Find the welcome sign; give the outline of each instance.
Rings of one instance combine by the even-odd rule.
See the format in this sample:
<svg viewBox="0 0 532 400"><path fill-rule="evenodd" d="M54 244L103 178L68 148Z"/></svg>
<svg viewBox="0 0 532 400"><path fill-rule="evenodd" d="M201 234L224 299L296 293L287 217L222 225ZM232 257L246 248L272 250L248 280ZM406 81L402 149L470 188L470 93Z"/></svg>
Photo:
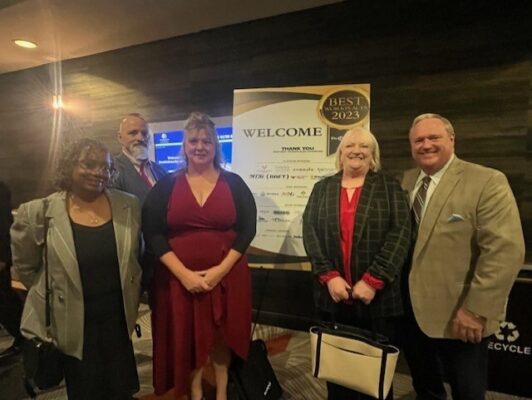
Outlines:
<svg viewBox="0 0 532 400"><path fill-rule="evenodd" d="M264 267L300 270L310 270L302 239L302 215L314 183L320 178L335 173L334 154L345 131L358 125L369 128L370 112L370 84L365 84L248 89L235 90L233 116L233 170L243 178L253 192L258 210L257 234L248 252L250 264Z"/></svg>

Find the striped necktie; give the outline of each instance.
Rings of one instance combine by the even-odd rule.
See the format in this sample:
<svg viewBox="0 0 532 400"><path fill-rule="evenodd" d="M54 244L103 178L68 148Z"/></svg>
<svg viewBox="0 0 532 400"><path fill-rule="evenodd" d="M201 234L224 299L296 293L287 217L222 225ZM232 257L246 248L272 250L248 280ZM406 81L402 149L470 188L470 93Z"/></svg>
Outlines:
<svg viewBox="0 0 532 400"><path fill-rule="evenodd" d="M423 208L424 208L427 191L431 180L430 176L426 175L422 180L422 184L419 188L417 192L412 205L412 209L416 225L416 231L419 226L421 220Z"/></svg>

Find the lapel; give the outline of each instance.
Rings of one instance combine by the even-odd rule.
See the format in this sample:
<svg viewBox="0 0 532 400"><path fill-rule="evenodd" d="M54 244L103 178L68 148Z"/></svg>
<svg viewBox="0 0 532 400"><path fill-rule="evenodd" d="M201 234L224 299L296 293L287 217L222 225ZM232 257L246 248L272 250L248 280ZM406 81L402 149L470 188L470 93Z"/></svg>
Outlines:
<svg viewBox="0 0 532 400"><path fill-rule="evenodd" d="M76 288L81 292L82 288L75 248L71 224L66 207L66 192L60 192L56 195L49 197L50 202L46 214L46 218L49 218L49 229L54 231L53 240L47 245L53 246L53 250L56 254L70 279Z"/></svg>
<svg viewBox="0 0 532 400"><path fill-rule="evenodd" d="M372 202L375 187L378 177L376 173L370 171L365 178L362 190L357 207L356 214L356 219L354 237L354 244L353 248L358 245L363 235L362 234L367 221Z"/></svg>
<svg viewBox="0 0 532 400"><path fill-rule="evenodd" d="M131 208L129 202L121 201L117 198L116 193L110 190L105 191L111 205L114 231L121 278L122 287L124 287L124 281L126 277L126 272L128 264L128 258L131 247Z"/></svg>
<svg viewBox="0 0 532 400"><path fill-rule="evenodd" d="M405 172L402 181L402 186L403 190L407 190L409 194L409 205L410 203L410 194L413 192L417 178L420 172L420 169L415 168L417 169L411 169Z"/></svg>
<svg viewBox="0 0 532 400"><path fill-rule="evenodd" d="M164 173L160 170L155 162L150 161L149 165L151 173L155 179L155 182L159 181L164 175Z"/></svg>
<svg viewBox="0 0 532 400"><path fill-rule="evenodd" d="M427 243L434 229L434 227L448 199L462 176L463 170L463 163L455 155L455 158L442 177L439 183L431 197L428 204L420 226L414 253L414 258L416 258Z"/></svg>
<svg viewBox="0 0 532 400"><path fill-rule="evenodd" d="M121 153L118 157L119 157L121 162L125 167L126 171L126 175L131 179L135 180L136 181L142 182L143 186L145 184L132 162L125 154Z"/></svg>

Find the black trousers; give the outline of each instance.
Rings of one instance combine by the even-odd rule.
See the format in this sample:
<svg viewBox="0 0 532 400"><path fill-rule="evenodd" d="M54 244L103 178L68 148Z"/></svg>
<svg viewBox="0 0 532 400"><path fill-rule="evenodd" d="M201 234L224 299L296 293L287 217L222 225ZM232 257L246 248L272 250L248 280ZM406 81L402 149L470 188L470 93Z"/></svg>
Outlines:
<svg viewBox="0 0 532 400"><path fill-rule="evenodd" d="M390 340L390 344L396 345L397 329L399 321L399 317L374 318L359 318L353 313L353 309L349 304L339 303L336 307L334 318L335 322L368 330L384 335ZM374 400L374 397L370 396L342 386L333 383L327 382L327 400ZM320 315L321 321L332 321L333 316L325 313ZM387 400L393 400L393 385L386 399Z"/></svg>
<svg viewBox="0 0 532 400"><path fill-rule="evenodd" d="M20 326L22 311L22 303L20 299L12 288L11 285L11 274L8 266L0 271L0 323L15 340L15 345L20 344L22 337L20 330Z"/></svg>
<svg viewBox="0 0 532 400"><path fill-rule="evenodd" d="M407 362L410 368L414 387L418 399L422 400L437 399L446 400L447 396L443 383L445 379L450 384L453 400L484 400L487 386L488 338L484 338L481 343L475 344L452 339L437 339L429 337L421 331L412 312L408 312L401 326L401 342Z"/></svg>

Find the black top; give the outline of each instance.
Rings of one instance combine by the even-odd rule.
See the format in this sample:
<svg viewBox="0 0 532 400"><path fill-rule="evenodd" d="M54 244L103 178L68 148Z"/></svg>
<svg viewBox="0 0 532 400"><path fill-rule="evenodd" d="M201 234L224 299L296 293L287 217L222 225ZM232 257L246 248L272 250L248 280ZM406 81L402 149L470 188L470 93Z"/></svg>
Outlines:
<svg viewBox="0 0 532 400"><path fill-rule="evenodd" d="M151 251L158 257L160 257L171 250L168 241L167 210L168 204L175 182L177 176L185 171L180 171L173 174L163 177L153 188L149 193L144 204L142 212L142 224L144 237ZM234 173L222 170L221 173L228 184L232 194L235 205L237 217L234 229L237 235L233 244L232 248L240 253L244 253L256 234L256 222L257 214L256 205L252 193L241 177Z"/></svg>
<svg viewBox="0 0 532 400"><path fill-rule="evenodd" d="M90 227L71 222L75 247L83 291L84 300L85 318L92 319L105 318L123 310L123 306L118 258L113 224L111 220L103 225L95 227Z"/></svg>

